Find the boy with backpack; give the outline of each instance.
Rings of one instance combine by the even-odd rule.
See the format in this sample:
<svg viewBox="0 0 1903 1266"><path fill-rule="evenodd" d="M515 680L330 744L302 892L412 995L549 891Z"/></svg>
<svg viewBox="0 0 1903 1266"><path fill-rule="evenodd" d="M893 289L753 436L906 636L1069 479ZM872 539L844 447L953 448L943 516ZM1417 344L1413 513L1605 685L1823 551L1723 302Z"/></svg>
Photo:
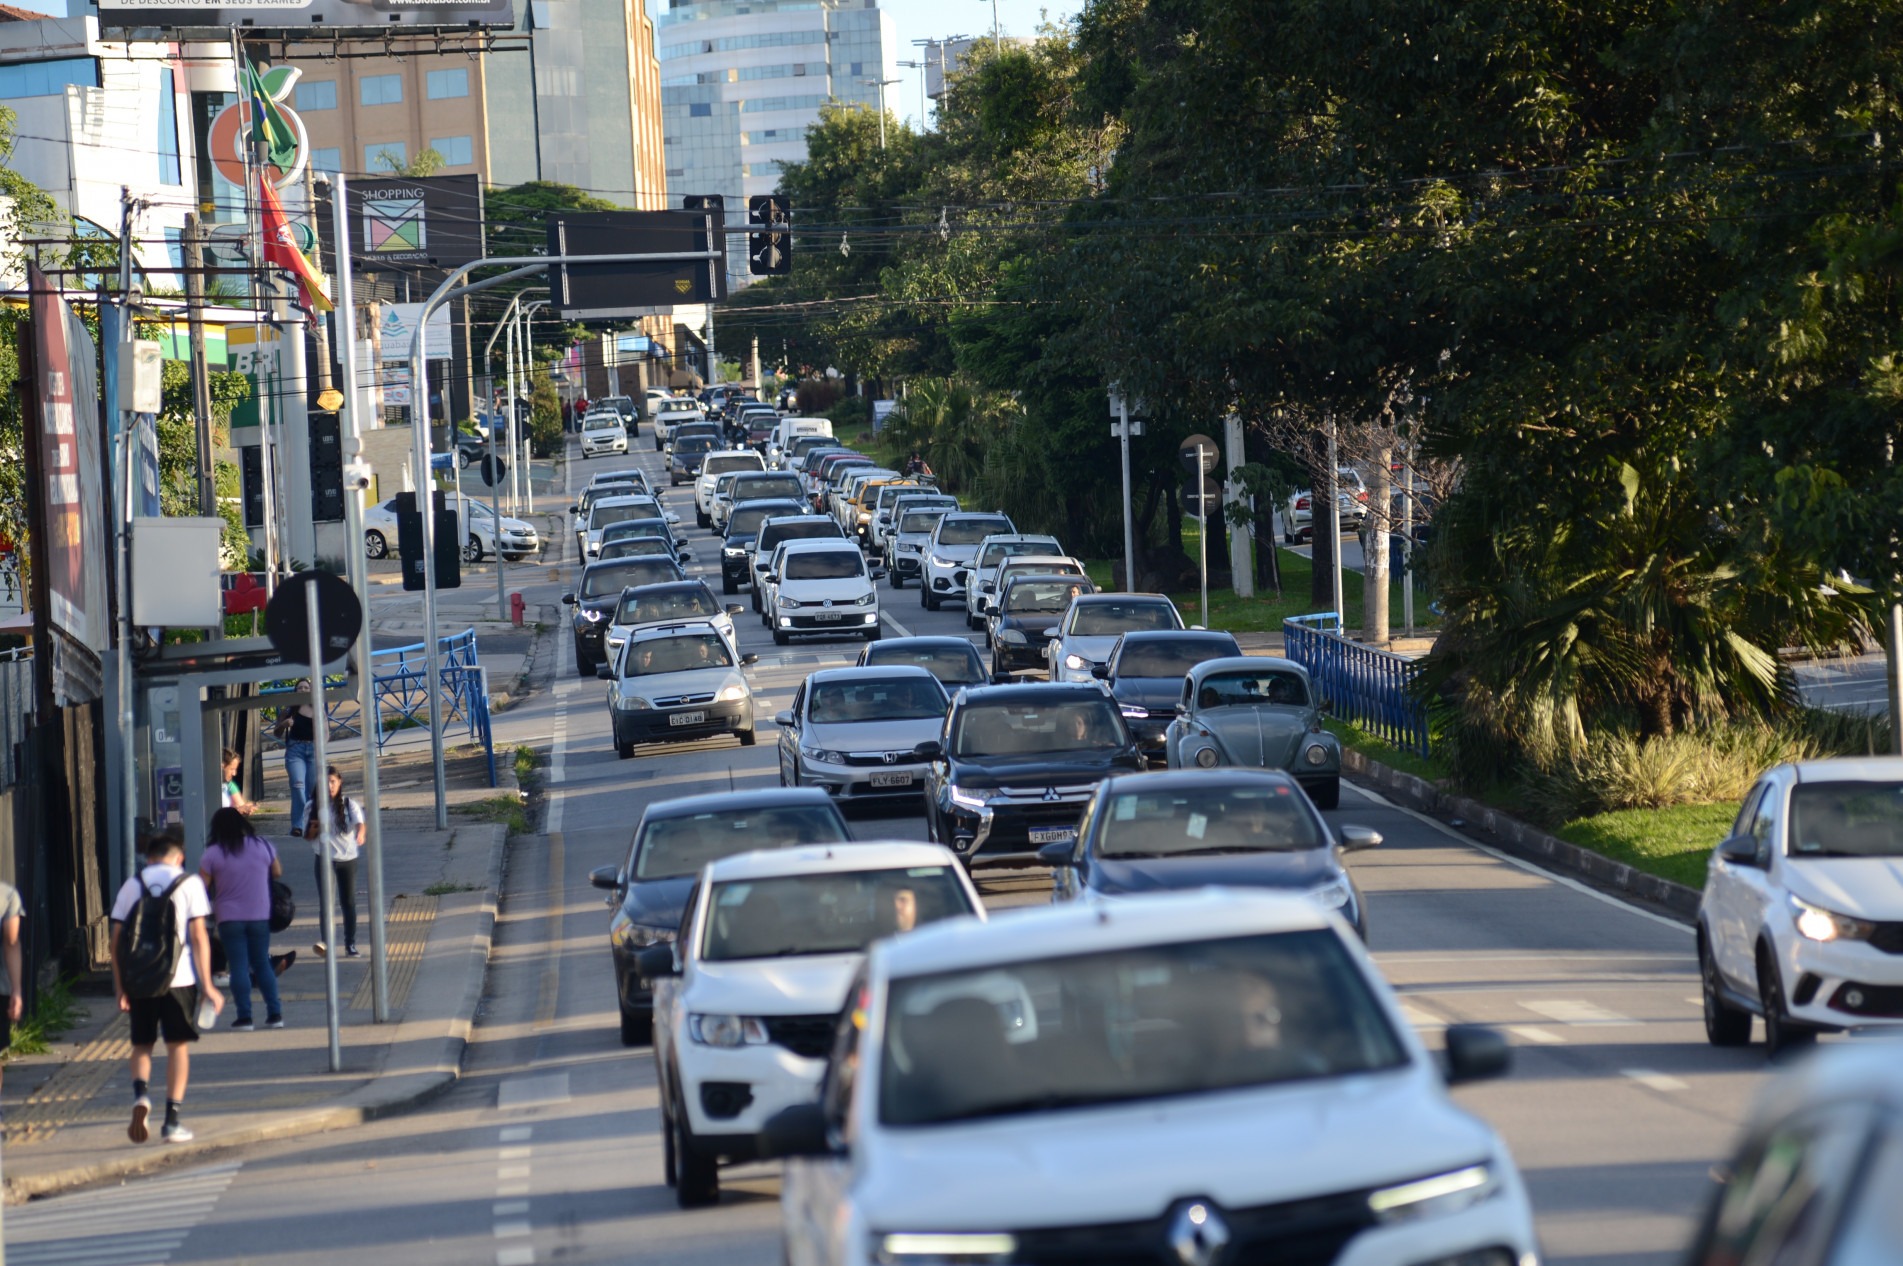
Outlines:
<svg viewBox="0 0 1903 1266"><path fill-rule="evenodd" d="M112 910L112 958L115 989L120 1009L129 1013L134 1107L128 1135L133 1143L146 1142L151 1102L147 1092L154 1048L161 1035L167 1045L166 1114L160 1137L169 1144L190 1141L194 1134L178 1120L189 1075L189 1044L197 1039L205 1010L214 1018L224 999L212 982L210 946L206 928L212 905L202 879L185 873L182 837L176 828L146 838L144 868L121 888Z"/></svg>

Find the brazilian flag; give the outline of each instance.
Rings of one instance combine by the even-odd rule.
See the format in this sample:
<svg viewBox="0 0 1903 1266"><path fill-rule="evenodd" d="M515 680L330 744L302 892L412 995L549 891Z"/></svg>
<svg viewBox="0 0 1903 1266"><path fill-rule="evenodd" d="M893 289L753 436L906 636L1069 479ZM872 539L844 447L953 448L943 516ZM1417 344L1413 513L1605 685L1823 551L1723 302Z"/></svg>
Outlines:
<svg viewBox="0 0 1903 1266"><path fill-rule="evenodd" d="M245 87L251 98L251 110L253 123L252 138L254 142L262 142L272 165L287 170L294 162L298 143L296 131L272 98L255 66L247 58L245 70Z"/></svg>

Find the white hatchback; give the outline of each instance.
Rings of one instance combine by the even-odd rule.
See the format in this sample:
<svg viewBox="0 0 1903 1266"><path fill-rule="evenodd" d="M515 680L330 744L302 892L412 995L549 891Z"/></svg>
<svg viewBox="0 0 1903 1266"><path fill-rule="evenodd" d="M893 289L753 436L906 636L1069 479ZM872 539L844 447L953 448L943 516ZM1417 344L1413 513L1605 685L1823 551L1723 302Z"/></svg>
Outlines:
<svg viewBox="0 0 1903 1266"><path fill-rule="evenodd" d="M581 434L582 453L585 459L603 455L625 454L628 450L628 437L624 422L618 413L611 410L589 413L583 420Z"/></svg>
<svg viewBox="0 0 1903 1266"><path fill-rule="evenodd" d="M995 924L949 923L874 945L838 1030L819 1102L790 1108L765 1124L760 1150L789 1158L782 1184L783 1259L794 1266L961 1262L1331 1262L1335 1266L1538 1266L1530 1200L1504 1143L1486 1124L1450 1100L1447 1083L1503 1073L1510 1051L1499 1033L1463 1025L1449 1028L1446 1072L1422 1046L1349 926L1300 897L1206 889L1121 903L1020 911Z"/></svg>
<svg viewBox="0 0 1903 1266"><path fill-rule="evenodd" d="M817 1089L847 992L869 942L941 920L986 917L978 892L953 854L938 845L897 842L844 844L754 851L708 863L688 898L678 941L644 950L638 961L640 975L655 982L654 1056L661 1095L666 1178L684 1208L710 1203L719 1197L718 1164L753 1160L761 1124L786 1107L810 1101Z"/></svg>
<svg viewBox="0 0 1903 1266"><path fill-rule="evenodd" d="M794 635L865 636L869 641L880 639L877 581L885 576L882 567L869 566L855 544L834 539L792 540L779 546L766 578L768 593L763 595L764 614L777 644L786 645Z"/></svg>

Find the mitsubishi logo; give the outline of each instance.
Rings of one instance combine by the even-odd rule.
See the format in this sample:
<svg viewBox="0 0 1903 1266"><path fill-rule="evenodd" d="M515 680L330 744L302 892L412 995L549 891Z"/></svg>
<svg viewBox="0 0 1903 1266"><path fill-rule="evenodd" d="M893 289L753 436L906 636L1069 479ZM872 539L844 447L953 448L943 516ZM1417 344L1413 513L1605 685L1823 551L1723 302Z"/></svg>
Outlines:
<svg viewBox="0 0 1903 1266"><path fill-rule="evenodd" d="M1215 1266L1231 1239L1230 1229L1212 1204L1201 1201L1192 1201L1181 1206L1169 1222L1168 1243L1176 1258L1184 1266Z"/></svg>
<svg viewBox="0 0 1903 1266"><path fill-rule="evenodd" d="M1046 802L1053 802L1061 800L1060 794L1055 787L1048 787L1042 799Z"/></svg>

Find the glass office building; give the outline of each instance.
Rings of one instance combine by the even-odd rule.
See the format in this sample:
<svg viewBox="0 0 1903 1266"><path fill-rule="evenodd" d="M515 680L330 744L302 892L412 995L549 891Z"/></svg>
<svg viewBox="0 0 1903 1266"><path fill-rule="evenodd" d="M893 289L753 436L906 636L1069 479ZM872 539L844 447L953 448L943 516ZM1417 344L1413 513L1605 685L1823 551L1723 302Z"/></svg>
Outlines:
<svg viewBox="0 0 1903 1266"><path fill-rule="evenodd" d="M747 197L775 191L782 164L806 158L805 131L829 100L879 107L878 80L896 77L896 34L891 17L877 8L876 0L675 0L659 19L656 36L661 78L663 147L670 204L678 206L684 194L724 194L730 223L744 218ZM735 284L744 284L747 268L739 239L733 241L729 267Z"/></svg>

